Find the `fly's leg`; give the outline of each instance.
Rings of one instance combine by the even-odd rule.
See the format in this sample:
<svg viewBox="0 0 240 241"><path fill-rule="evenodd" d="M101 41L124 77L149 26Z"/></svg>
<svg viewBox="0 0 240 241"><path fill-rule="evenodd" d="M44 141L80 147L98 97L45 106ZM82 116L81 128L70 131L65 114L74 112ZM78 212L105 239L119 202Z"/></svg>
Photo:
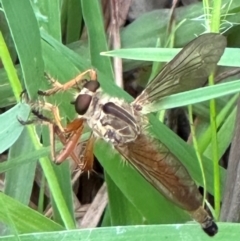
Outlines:
<svg viewBox="0 0 240 241"><path fill-rule="evenodd" d="M39 106L42 110L46 110L47 111L53 115L53 120L49 121L55 124L54 125L58 126L58 127L62 133L63 131L64 133L64 129L61 123L61 119L58 106L56 106L47 102L38 102L37 105L39 109ZM39 116L38 114L37 116ZM41 120L41 117L40 118Z"/></svg>
<svg viewBox="0 0 240 241"><path fill-rule="evenodd" d="M68 81L67 83L63 84L60 83L49 76L48 77L53 86L54 87L50 89L45 91L39 90L38 93L40 95L49 96L59 92L63 92L71 88L76 87L84 80L84 78L87 74L89 75L91 80L96 80L97 78L96 71L92 70L94 69L90 69L80 74L74 78Z"/></svg>
<svg viewBox="0 0 240 241"><path fill-rule="evenodd" d="M60 140L64 145L63 149L60 152L56 157L54 160L55 163L58 164L62 163L65 159L66 160L69 155L71 155L73 160L78 164L79 163L79 159L75 153L74 152L76 146L80 138L84 127L83 122L84 124L84 120L82 119L75 119L74 121L69 124L76 127L74 128L76 129L68 129L68 125L64 130L64 132L61 132L58 128L57 130L55 126L55 130L54 133L56 133Z"/></svg>

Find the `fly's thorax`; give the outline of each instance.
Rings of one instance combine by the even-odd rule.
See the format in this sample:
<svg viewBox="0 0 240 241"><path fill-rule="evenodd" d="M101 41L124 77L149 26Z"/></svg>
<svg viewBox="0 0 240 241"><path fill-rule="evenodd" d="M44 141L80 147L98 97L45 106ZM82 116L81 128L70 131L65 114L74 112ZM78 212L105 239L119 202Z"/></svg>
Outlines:
<svg viewBox="0 0 240 241"><path fill-rule="evenodd" d="M91 99L90 103L88 106L87 110L81 117L85 119L95 135L111 143L115 146L116 145L127 143L135 140L139 134L141 129L141 118L139 113L135 111L131 105L117 98L109 96L103 93L101 89L98 89L95 93L88 93L88 91L82 92L84 95L89 94L88 99Z"/></svg>
<svg viewBox="0 0 240 241"><path fill-rule="evenodd" d="M124 144L135 140L140 132L140 126L141 124L139 115L134 113L134 111L131 105L117 98L106 95L101 92L97 92L93 98L92 97L92 102L89 108L87 121L89 125L97 136L106 140L114 145Z"/></svg>
<svg viewBox="0 0 240 241"><path fill-rule="evenodd" d="M135 113L130 104L116 98L110 98L109 101L102 106L102 113L100 122L102 126L106 131L104 134L104 138L108 141L112 142L114 146L115 145L123 144L134 141L140 133L141 127L141 123L139 119L139 114Z"/></svg>
<svg viewBox="0 0 240 241"><path fill-rule="evenodd" d="M140 133L142 120L141 114L134 110L134 108L129 104L117 98L108 96L93 82L84 87L77 97L75 103L75 108L80 117L86 119L89 126L93 131L96 136L104 139L114 145L124 144L130 142L134 141Z"/></svg>

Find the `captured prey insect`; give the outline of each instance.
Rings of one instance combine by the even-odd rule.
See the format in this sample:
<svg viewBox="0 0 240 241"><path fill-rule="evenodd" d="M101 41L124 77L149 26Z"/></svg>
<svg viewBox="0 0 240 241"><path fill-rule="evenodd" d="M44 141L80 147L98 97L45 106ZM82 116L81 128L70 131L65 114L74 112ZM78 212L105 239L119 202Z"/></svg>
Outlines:
<svg viewBox="0 0 240 241"><path fill-rule="evenodd" d="M102 90L98 81L93 79L85 83L74 102L75 109L79 116L73 121L72 128L67 127L59 136L63 135L64 149L56 156L56 162L60 163L66 159L73 151L78 142L82 132L83 124L86 123L92 130L92 134L84 150L90 151L94 143L93 138L101 138L110 143L149 183L167 198L190 214L193 219L200 223L203 229L208 235L212 236L217 233L218 227L206 210L202 206L203 198L199 191L197 186L185 168L177 158L173 155L169 149L148 133L148 121L142 110L147 106L150 106L163 97L168 95L201 87L215 68L226 47L226 40L224 36L214 33L207 33L198 37L186 45L161 71L146 87L144 91L131 103L127 103L117 98L106 95ZM46 91L40 91L41 95L48 96L77 86L81 81L82 77L70 81L63 85L57 82L53 83L53 88ZM94 75L93 71L89 70L88 72ZM70 135L66 134L69 131Z"/></svg>

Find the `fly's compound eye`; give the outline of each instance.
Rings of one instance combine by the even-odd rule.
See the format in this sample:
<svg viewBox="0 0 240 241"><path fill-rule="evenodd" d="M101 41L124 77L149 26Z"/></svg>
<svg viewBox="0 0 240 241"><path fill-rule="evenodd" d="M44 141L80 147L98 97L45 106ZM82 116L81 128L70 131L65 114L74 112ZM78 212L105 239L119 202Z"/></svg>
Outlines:
<svg viewBox="0 0 240 241"><path fill-rule="evenodd" d="M84 115L87 111L91 102L92 98L92 96L87 94L80 94L73 103L75 106L75 111L80 115ZM88 90L93 93L97 91L97 90L100 86L99 82L94 80L91 80L84 84L83 88L87 89Z"/></svg>
<svg viewBox="0 0 240 241"><path fill-rule="evenodd" d="M92 80L88 81L86 84L85 83L83 87L87 89L92 92L96 92L96 91L100 86L99 82L94 80Z"/></svg>
<svg viewBox="0 0 240 241"><path fill-rule="evenodd" d="M75 106L75 111L80 115L84 115L87 111L91 102L92 98L92 96L85 94L81 95L79 95L73 103Z"/></svg>

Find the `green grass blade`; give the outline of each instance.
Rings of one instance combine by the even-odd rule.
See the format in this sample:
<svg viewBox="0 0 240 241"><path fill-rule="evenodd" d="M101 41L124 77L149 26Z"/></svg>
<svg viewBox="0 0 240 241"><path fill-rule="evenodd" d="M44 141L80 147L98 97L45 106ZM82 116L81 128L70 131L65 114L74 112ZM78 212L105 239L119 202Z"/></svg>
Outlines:
<svg viewBox="0 0 240 241"><path fill-rule="evenodd" d="M101 52L101 55L105 56L118 57L127 59L131 59L143 61L151 61L164 62L168 62L179 53L181 49L171 48L135 48L133 49L122 49L114 50L106 52ZM224 53L219 62L218 65L235 67L239 67L240 65L240 61L238 57L240 54L240 49L238 48L226 48Z"/></svg>
<svg viewBox="0 0 240 241"><path fill-rule="evenodd" d="M14 107L3 114L0 115L1 130L0 133L0 153L4 152L6 150L17 140L24 128L24 126L20 124L20 123L17 118L19 118L25 121L30 112L30 107L24 103L20 103Z"/></svg>
<svg viewBox="0 0 240 241"><path fill-rule="evenodd" d="M63 227L47 218L35 211L28 207L13 199L2 193L0 193L1 204L2 203L4 203L4 205L0 210L0 220L2 223L9 224L11 225L10 221L8 218L9 216L12 220L16 228L19 233L26 233L46 231L57 231L64 230L64 227Z"/></svg>
<svg viewBox="0 0 240 241"><path fill-rule="evenodd" d="M56 241L60 239L64 239L64 241L82 240L101 241L111 241L114 239L115 241L130 240L128 241L149 240L169 240L176 241L180 239L182 240L195 241L197 240L200 241L212 240L213 238L207 236L201 229L198 225L188 224L183 225L179 224L173 225L165 225L137 226L124 226L103 228L91 229L86 229L70 231L53 232L35 233L29 234L19 235L19 238L23 241L36 240L36 239L44 241ZM239 240L238 230L239 232L240 225L235 223L234 224L226 223L218 223L219 228L221 231L214 237L214 241L224 241L228 240L235 241ZM13 236L5 236L0 238L0 240L9 241L14 241L17 239Z"/></svg>
<svg viewBox="0 0 240 241"><path fill-rule="evenodd" d="M240 90L240 80L235 80L237 81L233 81L225 83L212 86L209 86L192 90L164 97L158 101L152 104L145 105L143 108L142 112L144 113L155 112L161 110L184 106L191 104L194 104L205 101L215 98L218 98L227 95L238 93Z"/></svg>
<svg viewBox="0 0 240 241"><path fill-rule="evenodd" d="M17 51L20 62L26 88L30 97L32 98L36 98L37 94L40 84L43 79L44 65L41 54L40 35L37 22L30 3L29 1L20 2L17 0L10 1L6 0L2 0L2 6L8 23L11 30L12 37L14 41L15 47ZM31 29L31 31L28 30Z"/></svg>
<svg viewBox="0 0 240 241"><path fill-rule="evenodd" d="M31 1L32 6L34 10L35 15L38 21L39 27L39 29L43 29L50 34L54 38L60 42L61 42L62 37L61 28L61 1L55 0L51 0L53 1Z"/></svg>

